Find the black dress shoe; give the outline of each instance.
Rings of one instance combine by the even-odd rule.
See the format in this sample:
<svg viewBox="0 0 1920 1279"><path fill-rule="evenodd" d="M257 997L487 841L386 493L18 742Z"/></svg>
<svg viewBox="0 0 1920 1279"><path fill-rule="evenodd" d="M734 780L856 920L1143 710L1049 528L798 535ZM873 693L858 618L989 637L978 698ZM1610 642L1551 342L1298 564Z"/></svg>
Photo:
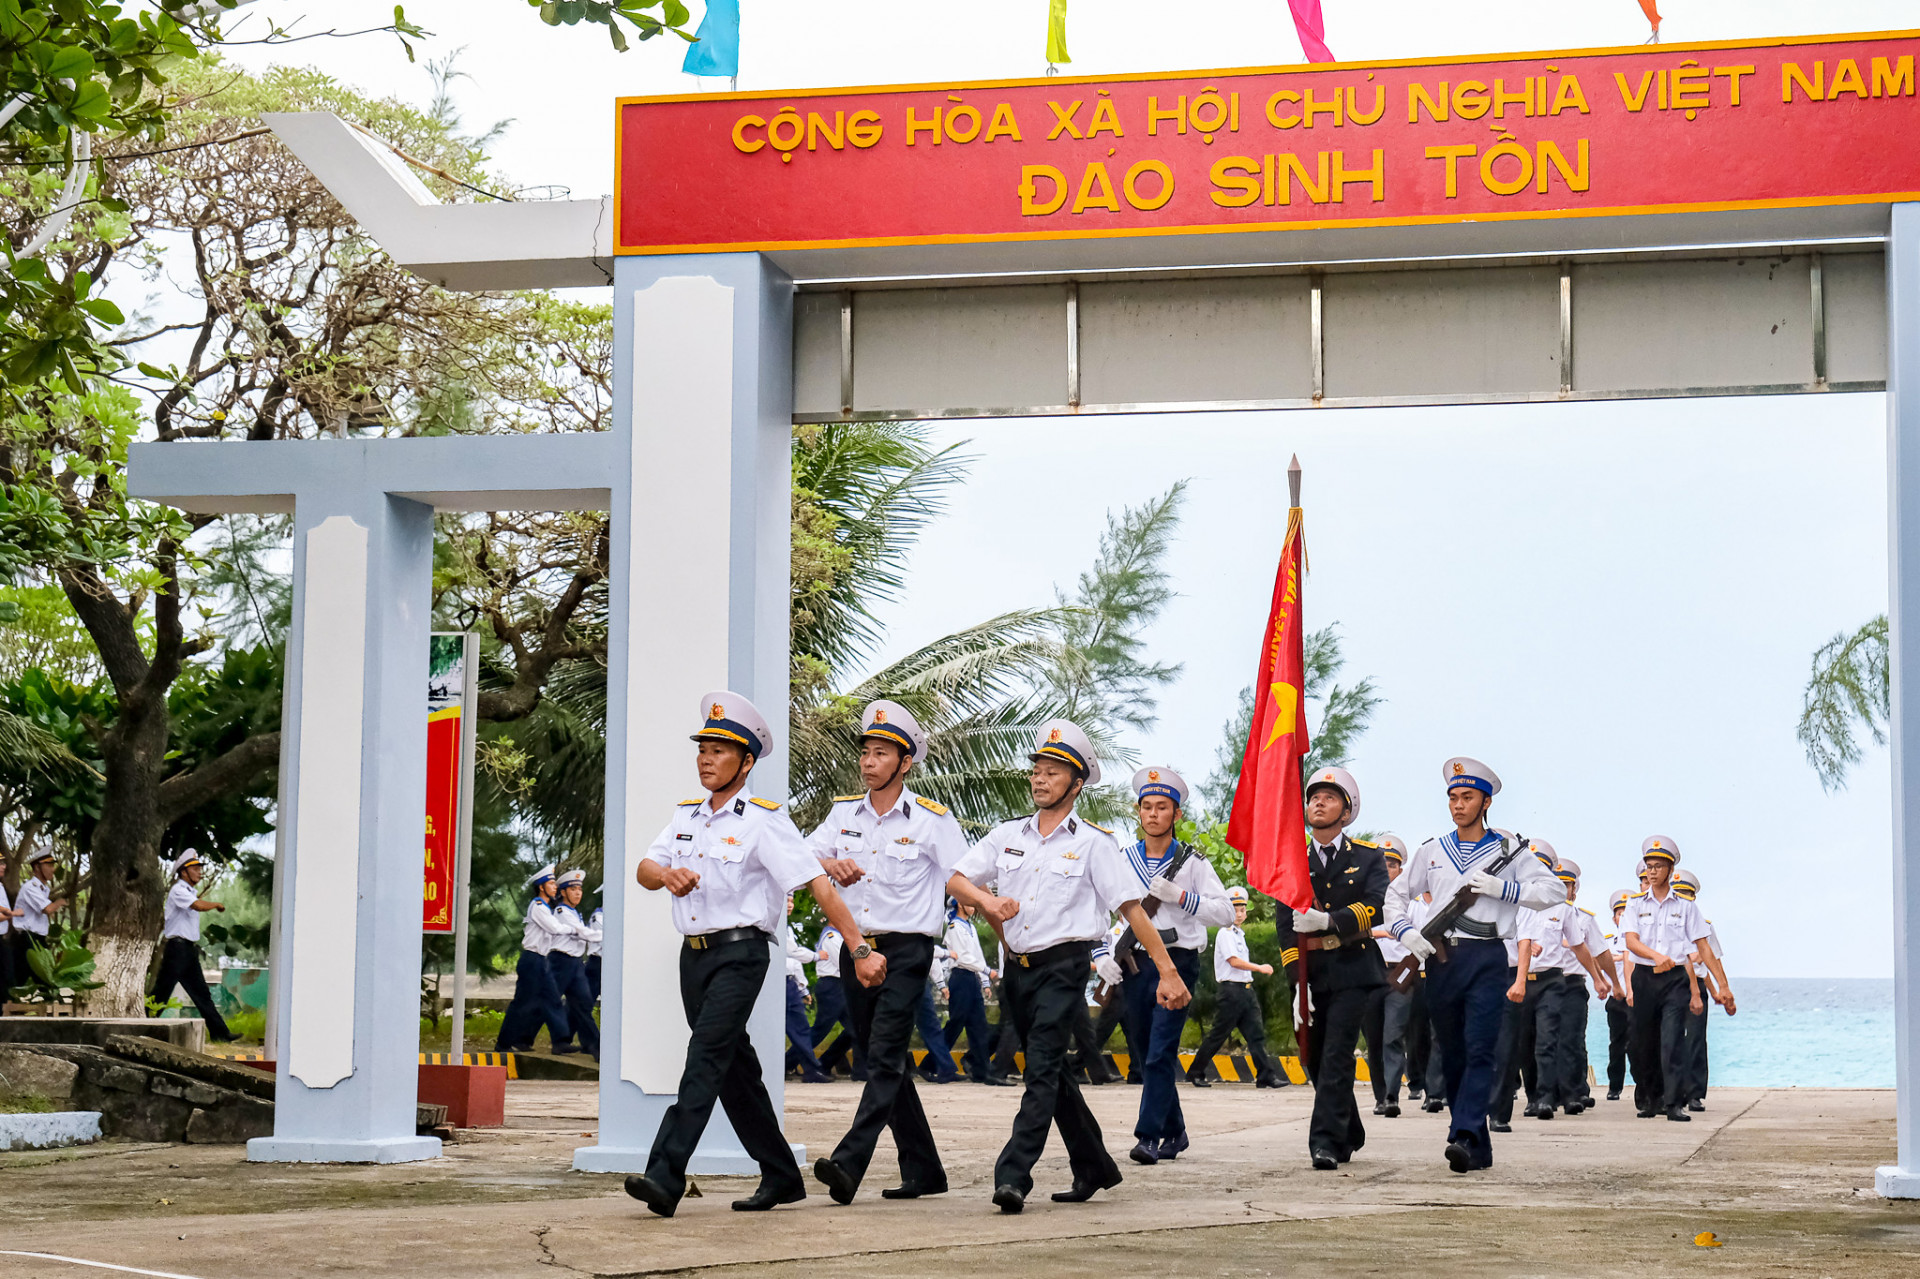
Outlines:
<svg viewBox="0 0 1920 1279"><path fill-rule="evenodd" d="M1311 1155L1311 1164L1314 1169L1320 1171L1330 1171L1337 1170L1339 1161L1333 1153L1323 1150L1312 1150Z"/></svg>
<svg viewBox="0 0 1920 1279"><path fill-rule="evenodd" d="M1687 1108L1690 1112L1697 1113L1702 1113L1706 1109L1703 1102L1696 1100L1688 1103Z"/></svg>
<svg viewBox="0 0 1920 1279"><path fill-rule="evenodd" d="M1158 1150L1158 1158L1164 1161L1171 1161L1190 1147L1190 1139L1187 1132L1183 1131L1175 1137L1163 1139Z"/></svg>
<svg viewBox="0 0 1920 1279"><path fill-rule="evenodd" d="M1490 1131L1501 1133L1507 1133L1511 1131L1511 1126L1508 1122L1495 1119L1489 1119L1488 1124Z"/></svg>
<svg viewBox="0 0 1920 1279"><path fill-rule="evenodd" d="M1621 1099L1621 1089L1610 1089L1606 1095L1606 1099L1610 1101L1616 1101Z"/></svg>
<svg viewBox="0 0 1920 1279"><path fill-rule="evenodd" d="M1532 1118L1537 1115L1539 1108L1538 1103L1529 1102L1523 1112L1523 1117Z"/></svg>
<svg viewBox="0 0 1920 1279"><path fill-rule="evenodd" d="M1637 1118L1645 1119L1657 1117L1660 1112L1654 1109L1646 1108L1639 1108L1636 1113Z"/></svg>
<svg viewBox="0 0 1920 1279"><path fill-rule="evenodd" d="M1076 1178L1068 1191L1054 1192L1050 1197L1052 1201L1062 1203L1075 1203L1084 1202L1101 1190L1110 1189L1122 1183L1122 1175L1116 1166L1110 1176L1104 1175L1097 1181L1087 1181Z"/></svg>
<svg viewBox="0 0 1920 1279"><path fill-rule="evenodd" d="M1256 1087L1276 1089L1289 1086L1290 1081L1270 1077L1257 1080ZM1209 1084L1201 1083L1200 1086L1210 1086Z"/></svg>
<svg viewBox="0 0 1920 1279"><path fill-rule="evenodd" d="M857 1192L858 1184L848 1171L829 1158L824 1157L816 1160L813 1169L816 1179L827 1187L831 1198L834 1202L843 1205L851 1203Z"/></svg>
<svg viewBox="0 0 1920 1279"><path fill-rule="evenodd" d="M1135 1146L1129 1151L1129 1158L1135 1162L1144 1165L1152 1165L1157 1163L1159 1157L1157 1144L1143 1139L1136 1142Z"/></svg>
<svg viewBox="0 0 1920 1279"><path fill-rule="evenodd" d="M1375 1104L1372 1113L1376 1116L1383 1116L1386 1111L1386 1104L1383 1100Z"/></svg>
<svg viewBox="0 0 1920 1279"><path fill-rule="evenodd" d="M995 1188L991 1199L1003 1214L1017 1214L1023 1211L1025 1195L1013 1185L1000 1185Z"/></svg>
<svg viewBox="0 0 1920 1279"><path fill-rule="evenodd" d="M1570 1116L1576 1116L1582 1113L1586 1107L1582 1102L1576 1101L1565 1104L1564 1109L1565 1113Z"/></svg>
<svg viewBox="0 0 1920 1279"><path fill-rule="evenodd" d="M1422 1105L1421 1110L1426 1113L1438 1113L1445 1108L1446 1103L1441 1099L1428 1098Z"/></svg>
<svg viewBox="0 0 1920 1279"><path fill-rule="evenodd" d="M1410 1102L1422 1100L1422 1089L1409 1088L1407 1091L1407 1098Z"/></svg>
<svg viewBox="0 0 1920 1279"><path fill-rule="evenodd" d="M1534 1116L1538 1119L1544 1121L1554 1119L1554 1108L1547 1106L1540 1106L1534 1112Z"/></svg>
<svg viewBox="0 0 1920 1279"><path fill-rule="evenodd" d="M882 1198L890 1200L910 1199L947 1193L949 1188L946 1179L935 1182L906 1181L898 1187L886 1188L881 1191Z"/></svg>
<svg viewBox="0 0 1920 1279"><path fill-rule="evenodd" d="M979 1082L987 1086L1008 1087L1013 1086L1012 1082L1004 1076L990 1074L981 1078Z"/></svg>
<svg viewBox="0 0 1920 1279"><path fill-rule="evenodd" d="M1386 1117L1391 1118L1398 1118L1401 1112L1401 1109L1398 1103L1393 1101L1388 1101L1385 1105L1381 1113Z"/></svg>
<svg viewBox="0 0 1920 1279"><path fill-rule="evenodd" d="M785 1188L774 1188L763 1185L749 1197L732 1201L731 1209L738 1212L756 1212L767 1211L778 1205L798 1202L807 1198L803 1184L795 1184Z"/></svg>
<svg viewBox="0 0 1920 1279"><path fill-rule="evenodd" d="M1691 1116L1685 1107L1680 1105L1676 1105L1666 1110L1665 1115L1669 1121L1684 1122L1691 1122Z"/></svg>
<svg viewBox="0 0 1920 1279"><path fill-rule="evenodd" d="M1210 1088L1212 1085L1210 1080L1203 1076L1189 1074L1186 1077L1188 1082L1195 1087L1202 1088Z"/></svg>
<svg viewBox="0 0 1920 1279"><path fill-rule="evenodd" d="M1130 1085L1143 1085L1143 1079L1137 1072L1129 1071L1124 1081Z"/></svg>
<svg viewBox="0 0 1920 1279"><path fill-rule="evenodd" d="M623 1186L628 1195L644 1203L655 1214L665 1217L673 1217L679 1200L644 1175L628 1175Z"/></svg>
<svg viewBox="0 0 1920 1279"><path fill-rule="evenodd" d="M1471 1167L1471 1153L1463 1144L1456 1142L1446 1145L1444 1155L1451 1170L1458 1174L1465 1174Z"/></svg>

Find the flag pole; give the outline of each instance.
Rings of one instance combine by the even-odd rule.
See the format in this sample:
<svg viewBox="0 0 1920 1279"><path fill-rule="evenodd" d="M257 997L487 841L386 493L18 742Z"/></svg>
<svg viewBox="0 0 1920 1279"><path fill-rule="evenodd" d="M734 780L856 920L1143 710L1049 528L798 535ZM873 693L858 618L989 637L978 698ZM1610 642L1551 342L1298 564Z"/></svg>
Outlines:
<svg viewBox="0 0 1920 1279"><path fill-rule="evenodd" d="M1309 991L1307 950L1303 944L1298 946L1294 995L1296 1008L1296 1046L1300 1056L1303 1074L1307 1072L1310 1055L1309 1025L1311 1008ZM1293 454L1287 471L1291 506L1290 523L1303 517L1300 510L1303 473L1297 454ZM1304 794L1306 760L1303 753L1300 759L1302 793ZM1287 908L1284 902L1280 908Z"/></svg>

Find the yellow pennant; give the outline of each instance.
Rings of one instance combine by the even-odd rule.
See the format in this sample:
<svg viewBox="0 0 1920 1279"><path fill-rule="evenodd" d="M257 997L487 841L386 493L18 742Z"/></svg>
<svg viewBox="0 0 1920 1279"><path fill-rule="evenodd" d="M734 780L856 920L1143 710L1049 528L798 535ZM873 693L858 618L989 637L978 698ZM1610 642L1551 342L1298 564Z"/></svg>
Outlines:
<svg viewBox="0 0 1920 1279"><path fill-rule="evenodd" d="M1050 64L1071 62L1067 49L1065 26L1066 22L1067 0L1049 0L1050 7L1046 51L1046 59Z"/></svg>

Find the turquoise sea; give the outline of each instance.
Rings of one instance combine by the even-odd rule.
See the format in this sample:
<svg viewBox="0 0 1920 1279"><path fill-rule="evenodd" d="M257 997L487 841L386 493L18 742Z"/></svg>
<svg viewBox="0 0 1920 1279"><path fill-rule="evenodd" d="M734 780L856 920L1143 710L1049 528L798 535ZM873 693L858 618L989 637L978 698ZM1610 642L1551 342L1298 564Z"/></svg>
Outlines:
<svg viewBox="0 0 1920 1279"><path fill-rule="evenodd" d="M1894 1087L1895 1047L1892 979L1745 979L1731 975L1738 1013L1730 1018L1717 1006L1709 1005L1710 1087ZM1589 1017L1590 1061L1604 1083L1608 1030L1603 1008L1596 1001Z"/></svg>

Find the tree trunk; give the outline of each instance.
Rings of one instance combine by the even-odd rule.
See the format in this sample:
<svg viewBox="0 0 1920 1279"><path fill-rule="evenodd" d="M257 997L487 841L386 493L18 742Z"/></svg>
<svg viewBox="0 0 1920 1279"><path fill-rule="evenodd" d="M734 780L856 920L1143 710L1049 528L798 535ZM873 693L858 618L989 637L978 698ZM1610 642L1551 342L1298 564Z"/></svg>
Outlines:
<svg viewBox="0 0 1920 1279"><path fill-rule="evenodd" d="M106 984L86 997L87 1012L101 1016L144 1017L145 976L163 918L165 885L160 858L167 824L158 799L169 735L168 711L162 695L122 697L119 717L101 742L106 781L103 808L91 843L93 917L88 941L96 959L96 979Z"/></svg>

